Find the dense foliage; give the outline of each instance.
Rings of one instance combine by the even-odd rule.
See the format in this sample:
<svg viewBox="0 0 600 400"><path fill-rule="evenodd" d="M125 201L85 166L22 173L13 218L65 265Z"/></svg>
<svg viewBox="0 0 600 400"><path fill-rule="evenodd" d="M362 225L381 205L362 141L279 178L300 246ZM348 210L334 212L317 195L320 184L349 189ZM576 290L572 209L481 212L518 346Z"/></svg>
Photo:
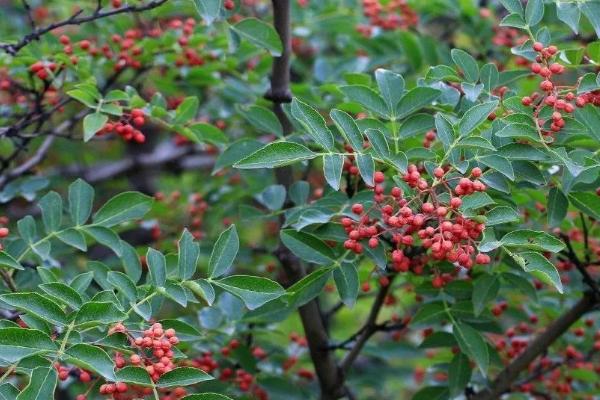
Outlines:
<svg viewBox="0 0 600 400"><path fill-rule="evenodd" d="M0 0L0 400L93 399L215 400L236 399L592 399L600 397L600 326L594 313L600 308L600 6L595 0L328 0L84 0Z"/></svg>

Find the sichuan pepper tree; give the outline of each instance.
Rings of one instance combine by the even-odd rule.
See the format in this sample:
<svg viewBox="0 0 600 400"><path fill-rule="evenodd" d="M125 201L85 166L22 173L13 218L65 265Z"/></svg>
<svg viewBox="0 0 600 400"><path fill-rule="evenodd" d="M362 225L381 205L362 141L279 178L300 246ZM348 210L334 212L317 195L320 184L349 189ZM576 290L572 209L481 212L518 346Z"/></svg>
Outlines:
<svg viewBox="0 0 600 400"><path fill-rule="evenodd" d="M0 295L0 399L156 399L166 400L354 398L476 399L527 398L593 399L598 395L600 336L596 315L599 304L600 79L596 72L600 57L600 3L530 0L413 2L406 0L373 1L131 0L71 2L28 0L2 3L3 37L0 47L0 203L0 272L3 284Z"/></svg>

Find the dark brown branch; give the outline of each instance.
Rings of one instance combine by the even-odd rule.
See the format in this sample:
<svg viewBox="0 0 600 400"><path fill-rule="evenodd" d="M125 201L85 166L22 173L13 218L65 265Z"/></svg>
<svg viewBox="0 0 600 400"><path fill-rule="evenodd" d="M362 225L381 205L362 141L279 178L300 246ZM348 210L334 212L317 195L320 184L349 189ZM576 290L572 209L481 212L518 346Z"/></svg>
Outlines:
<svg viewBox="0 0 600 400"><path fill-rule="evenodd" d="M58 28L70 25L77 25L120 14L141 12L157 8L170 0L153 0L144 5L131 5L108 11L102 12L97 8L93 14L85 16L81 16L83 9L78 11L66 20L54 23L44 27L38 28L29 33L16 43L12 44L8 43L4 43L0 44L0 49L14 56L23 48L33 41L38 39L45 34Z"/></svg>
<svg viewBox="0 0 600 400"><path fill-rule="evenodd" d="M314 299L298 309L308 344L310 354L320 386L321 394L321 400L335 400L346 396L347 392L344 386L344 378L333 353L327 349L329 338L318 300ZM271 79L271 87L265 97L273 102L273 109L284 129L285 134L291 133L292 126L282 107L283 103L291 101L291 96L289 88L290 74L291 38L290 0L272 0L275 28L279 34L283 45L282 55L274 60ZM297 282L307 275L304 267L298 258L294 255L281 243L275 254L282 266L290 282ZM291 167L276 169L277 182L288 188L293 182L293 171Z"/></svg>
<svg viewBox="0 0 600 400"><path fill-rule="evenodd" d="M551 323L548 326L545 331L538 335L521 354L501 371L491 384L489 388L483 390L471 397L471 400L492 400L500 398L501 395L510 390L516 380L521 372L527 369L534 360L541 355L579 319L588 312L593 310L598 304L600 299L594 292L586 292L582 298L570 309L565 312Z"/></svg>
<svg viewBox="0 0 600 400"><path fill-rule="evenodd" d="M374 334L378 331L380 326L377 323L377 318L391 287L391 283L396 275L391 275L389 284L385 286L381 286L371 307L367 320L363 326L352 340L356 339L356 342L344 359L340 365L345 374L350 370L354 362L359 355L365 345L371 337Z"/></svg>

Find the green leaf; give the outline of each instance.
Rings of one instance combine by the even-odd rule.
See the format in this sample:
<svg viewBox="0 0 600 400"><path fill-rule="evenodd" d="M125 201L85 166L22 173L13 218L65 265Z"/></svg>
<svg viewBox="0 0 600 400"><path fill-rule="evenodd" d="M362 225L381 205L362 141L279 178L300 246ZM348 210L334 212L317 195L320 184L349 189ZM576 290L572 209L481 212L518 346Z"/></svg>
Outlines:
<svg viewBox="0 0 600 400"><path fill-rule="evenodd" d="M504 206L499 206L494 208L485 214L486 219L486 226L491 226L509 223L514 222L519 220L519 214L515 210L510 207Z"/></svg>
<svg viewBox="0 0 600 400"><path fill-rule="evenodd" d="M214 379L213 377L202 370L198 368L188 367L178 367L162 375L157 383L157 387L164 388L164 387L187 386Z"/></svg>
<svg viewBox="0 0 600 400"><path fill-rule="evenodd" d="M283 137L283 128L275 113L268 109L257 105L253 105L247 108L237 107L242 116L256 128L261 131L268 133L277 135L279 137Z"/></svg>
<svg viewBox="0 0 600 400"><path fill-rule="evenodd" d="M214 20L218 18L222 7L222 0L193 0L198 12L206 22L208 25L212 24Z"/></svg>
<svg viewBox="0 0 600 400"><path fill-rule="evenodd" d="M263 205L269 209L275 211L281 209L285 203L286 193L285 186L281 185L270 185L257 195L256 194L256 199Z"/></svg>
<svg viewBox="0 0 600 400"><path fill-rule="evenodd" d="M96 133L101 130L108 121L108 116L98 112L94 112L96 113L91 113L85 116L83 120L84 140L86 142L93 138Z"/></svg>
<svg viewBox="0 0 600 400"><path fill-rule="evenodd" d="M253 139L240 139L227 147L218 157L215 163L212 173L213 175L221 171L226 168L231 166L263 147L262 143Z"/></svg>
<svg viewBox="0 0 600 400"><path fill-rule="evenodd" d="M596 194L589 192L569 192L569 198L572 204L584 213L593 218L600 221L600 198Z"/></svg>
<svg viewBox="0 0 600 400"><path fill-rule="evenodd" d="M498 101L491 101L485 103L479 104L467 110L461 119L458 124L459 136L466 136L474 130L485 121L492 111L496 109L498 105Z"/></svg>
<svg viewBox="0 0 600 400"><path fill-rule="evenodd" d="M33 370L28 384L17 397L16 400L46 400L54 398L54 392L58 381L56 369L52 366L48 367L38 367Z"/></svg>
<svg viewBox="0 0 600 400"><path fill-rule="evenodd" d="M101 226L83 226L83 231L89 235L100 244L104 245L112 250L117 256L121 256L121 240L117 234L112 230L108 228Z"/></svg>
<svg viewBox="0 0 600 400"><path fill-rule="evenodd" d="M16 399L19 393L19 390L14 386L10 383L3 383L5 384L0 384L0 400L11 400Z"/></svg>
<svg viewBox="0 0 600 400"><path fill-rule="evenodd" d="M544 0L528 0L525 10L525 19L527 23L530 27L537 25L542 19L544 14Z"/></svg>
<svg viewBox="0 0 600 400"><path fill-rule="evenodd" d="M547 233L541 231L525 230L518 230L507 233L501 240L502 244L509 247L518 247L540 251L547 251L556 253L562 250L565 246L561 240Z"/></svg>
<svg viewBox="0 0 600 400"><path fill-rule="evenodd" d="M215 292L212 286L207 280L203 279L192 281L187 281L183 284L188 288L198 297L204 300L208 305L212 305L215 299Z"/></svg>
<svg viewBox="0 0 600 400"><path fill-rule="evenodd" d="M351 100L360 104L369 110L383 117L391 118L388 106L382 97L369 87L362 85L348 85L339 87L339 90Z"/></svg>
<svg viewBox="0 0 600 400"><path fill-rule="evenodd" d="M160 322L163 326L163 329L167 329L171 328L176 330L178 338L183 341L190 341L197 340L203 336L201 332L193 326L185 322L179 320L172 319L160 320Z"/></svg>
<svg viewBox="0 0 600 400"><path fill-rule="evenodd" d="M283 46L280 38L278 34L272 26L256 18L246 18L231 27L231 29L239 35L256 45L264 48L270 52L273 56L277 57L281 55L283 50Z"/></svg>
<svg viewBox="0 0 600 400"><path fill-rule="evenodd" d="M148 373L145 368L130 366L126 366L116 372L117 381L140 386L153 386L153 383Z"/></svg>
<svg viewBox="0 0 600 400"><path fill-rule="evenodd" d="M56 232L55 234L58 239L67 244L82 251L87 251L87 245L84 234L75 228L69 228L64 230Z"/></svg>
<svg viewBox="0 0 600 400"><path fill-rule="evenodd" d="M475 59L469 54L463 50L459 49L452 49L451 54L452 59L456 65L458 65L462 71L465 78L468 82L475 83L479 78L479 68L477 63Z"/></svg>
<svg viewBox="0 0 600 400"><path fill-rule="evenodd" d="M458 396L464 391L464 389L469 382L471 377L471 368L469 358L462 353L458 353L453 358L448 368L448 382L451 398Z"/></svg>
<svg viewBox="0 0 600 400"><path fill-rule="evenodd" d="M396 108L396 115L398 119L402 119L416 111L430 104L442 94L439 90L427 87L416 87L411 90L402 97Z"/></svg>
<svg viewBox="0 0 600 400"><path fill-rule="evenodd" d="M357 268L354 263L345 263L338 268L334 269L333 274L337 290L343 303L348 307L353 307L356 301L359 291L360 282Z"/></svg>
<svg viewBox="0 0 600 400"><path fill-rule="evenodd" d="M124 270L128 277L132 279L134 283L138 282L141 276L142 270L140 259L136 251L130 244L123 240L121 240L121 260Z"/></svg>
<svg viewBox="0 0 600 400"><path fill-rule="evenodd" d="M342 171L344 162L344 156L337 154L327 154L323 156L323 169L325 178L328 183L333 189L337 191L340 187L340 183L342 175Z"/></svg>
<svg viewBox="0 0 600 400"><path fill-rule="evenodd" d="M222 279L212 281L212 283L233 294L241 299L251 311L271 301L280 297L285 294L285 290L276 282L269 279L255 276L241 275L233 275Z"/></svg>
<svg viewBox="0 0 600 400"><path fill-rule="evenodd" d="M135 302L137 298L137 289L134 282L125 274L121 272L117 271L109 271L107 275L107 281L113 285L116 290L120 291L130 302Z"/></svg>
<svg viewBox="0 0 600 400"><path fill-rule="evenodd" d="M141 193L137 192L123 192L113 197L96 212L93 219L94 223L105 227L111 227L130 220L142 218L151 208L153 202L152 198Z"/></svg>
<svg viewBox="0 0 600 400"><path fill-rule="evenodd" d="M421 113L417 114L414 114L404 120L399 129L398 133L401 138L405 139L416 135L421 134L433 129L435 127L434 120L433 116L428 114Z"/></svg>
<svg viewBox="0 0 600 400"><path fill-rule="evenodd" d="M50 296L60 302L67 305L76 311L83 304L83 300L80 294L75 290L69 286L63 283L57 282L50 283L45 283L38 286Z"/></svg>
<svg viewBox="0 0 600 400"><path fill-rule="evenodd" d="M526 272L530 272L539 279L554 286L560 293L563 293L563 285L556 267L541 254L534 252L526 252L518 254L510 254L515 260Z"/></svg>
<svg viewBox="0 0 600 400"><path fill-rule="evenodd" d="M536 142L541 142L538 132L533 126L525 124L519 123L510 123L500 130L494 133L495 136L502 138L508 138L527 139Z"/></svg>
<svg viewBox="0 0 600 400"><path fill-rule="evenodd" d="M199 102L198 98L194 96L190 96L185 98L179 105L175 111L175 117L173 123L176 124L183 124L196 117L198 110L199 106Z"/></svg>
<svg viewBox="0 0 600 400"><path fill-rule="evenodd" d="M208 276L211 278L215 278L221 276L226 273L231 266L239 250L239 239L235 225L231 225L228 229L221 233L211 252L208 268Z"/></svg>
<svg viewBox="0 0 600 400"><path fill-rule="evenodd" d="M475 280L473 290L472 299L475 315L475 316L479 316L489 302L495 299L500 288L500 282L497 274L483 274Z"/></svg>
<svg viewBox="0 0 600 400"><path fill-rule="evenodd" d="M367 153L364 154L360 153L356 153L355 156L360 175L365 183L370 186L374 186L374 180L375 164L373 159L371 155Z"/></svg>
<svg viewBox="0 0 600 400"><path fill-rule="evenodd" d="M200 253L200 249L199 244L195 242L192 234L185 228L178 243L178 276L184 280L190 279L195 273Z"/></svg>
<svg viewBox="0 0 600 400"><path fill-rule="evenodd" d="M0 251L0 266L2 267L6 267L19 270L23 270L24 268L18 261L9 254L3 251Z"/></svg>
<svg viewBox="0 0 600 400"><path fill-rule="evenodd" d="M514 170L512 165L510 161L503 157L496 154L490 154L482 157L478 157L477 160L489 167L499 172L506 177L512 181L514 181L515 177Z"/></svg>
<svg viewBox="0 0 600 400"><path fill-rule="evenodd" d="M554 187L549 190L547 208L547 212L548 224L552 227L560 226L567 214L569 202L568 198L565 195L560 188Z"/></svg>
<svg viewBox="0 0 600 400"><path fill-rule="evenodd" d="M437 137L442 143L445 150L448 150L451 144L454 142L455 138L454 139L455 134L452 123L442 114L438 113L435 116L435 125L437 133Z"/></svg>
<svg viewBox="0 0 600 400"><path fill-rule="evenodd" d="M288 293L286 297L290 307L300 307L319 295L325 286L331 274L333 267L323 267L315 270L288 288Z"/></svg>
<svg viewBox="0 0 600 400"><path fill-rule="evenodd" d="M146 259L150 273L153 285L160 287L164 287L166 280L166 260L164 255L159 251L152 248L149 248L146 255Z"/></svg>
<svg viewBox="0 0 600 400"><path fill-rule="evenodd" d="M514 273L502 273L502 277L506 282L508 284L517 289L521 292L527 296L532 300L536 302L538 301L536 289L529 281L522 276Z"/></svg>
<svg viewBox="0 0 600 400"><path fill-rule="evenodd" d="M480 79L483 84L486 91L490 92L497 86L499 79L499 73L496 64L492 63L489 63L484 65L481 69L480 74Z"/></svg>
<svg viewBox="0 0 600 400"><path fill-rule="evenodd" d="M92 301L84 304L79 310L75 316L74 321L75 325L96 325L107 324L127 320L127 315L121 311L111 302L100 302Z"/></svg>
<svg viewBox="0 0 600 400"><path fill-rule="evenodd" d="M310 106L295 98L292 101L291 110L292 116L304 127L307 132L313 139L317 143L326 150L330 151L334 151L334 139L322 116Z"/></svg>
<svg viewBox="0 0 600 400"><path fill-rule="evenodd" d="M318 154L313 152L304 146L300 144L292 142L273 142L256 151L235 164L234 167L241 169L272 168L292 164L301 161L315 158Z"/></svg>
<svg viewBox="0 0 600 400"><path fill-rule="evenodd" d="M80 343L72 346L65 351L65 360L69 363L76 365L87 370L92 371L111 381L115 381L116 377L114 371L114 365L112 359L104 350L99 347L84 343Z"/></svg>
<svg viewBox="0 0 600 400"><path fill-rule="evenodd" d="M411 325L419 326L422 325L426 325L438 322L443 319L448 318L446 308L443 302L439 301L435 301L422 305L411 319Z"/></svg>
<svg viewBox="0 0 600 400"><path fill-rule="evenodd" d="M0 295L0 300L12 307L32 314L37 317L56 325L61 326L65 325L67 321L65 314L61 308L55 303L46 297L34 292L22 292L18 293L12 293Z"/></svg>
<svg viewBox="0 0 600 400"><path fill-rule="evenodd" d="M588 1L590 2L579 2L578 5L582 12L586 17L595 30L596 36L600 36L600 5L596 2Z"/></svg>
<svg viewBox="0 0 600 400"><path fill-rule="evenodd" d="M421 389L412 397L412 400L446 400L450 398L449 389L445 386L429 386Z"/></svg>
<svg viewBox="0 0 600 400"><path fill-rule="evenodd" d="M477 330L466 324L458 322L455 322L453 332L461 350L475 361L484 376L486 375L487 370L489 363L489 356L487 343L481 334Z"/></svg>
<svg viewBox="0 0 600 400"><path fill-rule="evenodd" d="M505 8L512 13L515 13L520 15L524 15L524 12L521 0L500 0L500 1Z"/></svg>
<svg viewBox="0 0 600 400"><path fill-rule="evenodd" d="M55 342L47 335L43 332L35 329L26 329L18 327L10 327L0 329L0 358L10 363L14 363L17 361L35 354L39 354L57 350Z"/></svg>
<svg viewBox="0 0 600 400"><path fill-rule="evenodd" d="M227 143L228 139L222 131L214 125L206 123L196 123L181 131L191 140L196 143L211 143L217 145ZM186 131L192 134L185 134Z"/></svg>
<svg viewBox="0 0 600 400"><path fill-rule="evenodd" d="M476 192L472 194L462 197L463 202L460 208L463 210L478 209L484 207L488 205L495 204L495 202L487 193L481 192Z"/></svg>
<svg viewBox="0 0 600 400"><path fill-rule="evenodd" d="M338 129L357 153L363 151L363 144L364 142L363 137L354 119L350 115L343 111L334 109L330 112L330 116L333 121Z"/></svg>
<svg viewBox="0 0 600 400"><path fill-rule="evenodd" d="M298 231L291 229L285 229L280 232L280 237L283 244L298 257L305 261L317 264L326 265L333 263L335 256L331 248L326 243L316 236L305 232Z"/></svg>
<svg viewBox="0 0 600 400"><path fill-rule="evenodd" d="M390 148L386 138L382 132L378 129L372 129L370 128L365 130L365 134L377 156L385 159L390 156Z"/></svg>
<svg viewBox="0 0 600 400"><path fill-rule="evenodd" d="M95 91L85 90L85 88L79 88L71 90L66 93L71 97L82 103L88 107L93 109L97 108L98 102L98 95Z"/></svg>
<svg viewBox="0 0 600 400"><path fill-rule="evenodd" d="M62 199L58 193L51 191L41 198L38 203L39 208L41 209L42 217L46 233L56 232L60 228L62 220Z"/></svg>
<svg viewBox="0 0 600 400"><path fill-rule="evenodd" d="M396 106L400 100L404 92L405 84L404 78L400 75L388 70L380 68L375 70L375 75L379 90L386 102L389 110L394 111L396 110Z"/></svg>

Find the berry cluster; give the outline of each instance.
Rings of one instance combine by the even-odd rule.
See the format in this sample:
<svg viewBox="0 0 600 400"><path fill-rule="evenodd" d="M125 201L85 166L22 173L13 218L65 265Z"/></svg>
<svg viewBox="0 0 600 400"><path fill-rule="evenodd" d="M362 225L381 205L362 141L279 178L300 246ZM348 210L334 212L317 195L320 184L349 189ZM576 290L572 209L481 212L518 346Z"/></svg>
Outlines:
<svg viewBox="0 0 600 400"><path fill-rule="evenodd" d="M533 43L533 49L537 52L536 61L530 64L531 71L543 79L539 86L542 93L535 92L528 96L523 97L521 101L524 106L533 107L534 111L534 115L541 129L542 134L546 136L551 136L561 131L565 124L564 115L573 113L576 107L582 107L589 103L595 104L597 100L600 105L600 98L596 99L596 94L590 93L576 95L574 87L557 85L553 80L553 77L563 74L565 70L564 66L556 61L558 51L557 47L553 45L546 47L540 42ZM551 117L549 122L541 118L541 112L546 107L551 107Z"/></svg>
<svg viewBox="0 0 600 400"><path fill-rule="evenodd" d="M405 272L412 268L414 272L420 272L426 261L420 257L408 257L405 253L405 249L410 248L419 242L422 247L430 250L428 257L434 260L446 260L465 268L470 268L475 264L488 264L491 257L482 253L476 254L476 242L485 228L485 224L462 215L459 208L462 204L462 196L485 191L487 186L478 179L482 174L482 170L477 167L472 169L470 177L464 177L450 172L449 168L436 167L433 173L432 182L427 181L425 170L411 164L402 179L413 191L405 194L400 187L394 186L387 195L385 191L385 175L380 170L374 174L374 203L368 210L362 203L354 203L351 208L355 218L345 217L341 221L349 238L344 243L345 248L359 254L364 251L363 240L371 249L380 246L381 239L389 242L394 248L391 254L391 259L395 272ZM444 285L446 280L437 274L433 282L434 286L439 287Z"/></svg>
<svg viewBox="0 0 600 400"><path fill-rule="evenodd" d="M140 109L132 109L130 113L122 116L119 121L111 122L107 122L101 130L96 134L99 135L115 133L127 141L133 141L137 143L144 143L147 137L137 128L141 128L146 123L144 111Z"/></svg>
<svg viewBox="0 0 600 400"><path fill-rule="evenodd" d="M374 27L378 27L385 30L395 30L400 29L404 30L417 25L419 19L417 14L410 6L406 0L393 0L386 2L382 2L379 0L362 0L363 13L369 20L369 25L361 25L357 27L358 31L365 36L371 36Z"/></svg>
<svg viewBox="0 0 600 400"><path fill-rule="evenodd" d="M129 365L145 368L151 378L155 383L164 374L175 368L173 346L178 344L179 340L174 329L164 329L160 323L155 323L145 330L140 335L134 336L134 331L130 330L120 322L109 329L109 334L121 333L128 336L133 353L127 358L119 352L115 353L114 360L117 370ZM99 394L109 396L114 400L130 400L142 398L153 395L152 388L118 382L102 384L99 388ZM159 389L161 400L176 400L184 397L187 393L185 389L181 387L170 389ZM76 400L85 400L83 397Z"/></svg>

